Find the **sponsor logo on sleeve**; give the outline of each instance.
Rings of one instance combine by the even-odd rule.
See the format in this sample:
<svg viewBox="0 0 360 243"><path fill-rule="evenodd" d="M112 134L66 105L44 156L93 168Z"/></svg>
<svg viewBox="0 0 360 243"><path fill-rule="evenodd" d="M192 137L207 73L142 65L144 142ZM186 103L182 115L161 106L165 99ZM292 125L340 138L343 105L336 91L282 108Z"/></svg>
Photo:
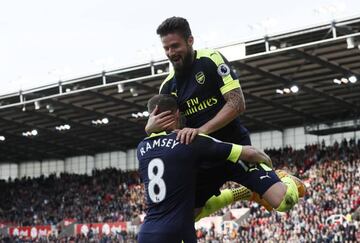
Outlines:
<svg viewBox="0 0 360 243"><path fill-rule="evenodd" d="M219 65L217 71L220 76L225 76L230 74L230 68L227 64L223 63L224 64Z"/></svg>

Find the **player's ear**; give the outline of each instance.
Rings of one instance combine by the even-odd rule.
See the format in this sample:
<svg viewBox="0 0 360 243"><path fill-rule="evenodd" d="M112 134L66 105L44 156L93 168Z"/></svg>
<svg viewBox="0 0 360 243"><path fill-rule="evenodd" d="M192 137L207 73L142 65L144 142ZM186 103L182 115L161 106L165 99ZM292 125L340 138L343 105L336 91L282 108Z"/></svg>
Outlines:
<svg viewBox="0 0 360 243"><path fill-rule="evenodd" d="M194 37L191 35L190 35L187 40L187 44L190 46L192 46L194 42Z"/></svg>
<svg viewBox="0 0 360 243"><path fill-rule="evenodd" d="M180 117L180 112L178 108L175 113L175 117L178 118Z"/></svg>

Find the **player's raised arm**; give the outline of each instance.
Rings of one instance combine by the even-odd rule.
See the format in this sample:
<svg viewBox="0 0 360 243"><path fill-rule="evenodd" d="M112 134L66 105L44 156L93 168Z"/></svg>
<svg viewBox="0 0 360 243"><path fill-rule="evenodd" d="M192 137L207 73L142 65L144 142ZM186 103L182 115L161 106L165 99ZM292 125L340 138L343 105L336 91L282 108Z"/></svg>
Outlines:
<svg viewBox="0 0 360 243"><path fill-rule="evenodd" d="M220 90L226 102L220 111L210 120L199 128L199 132L203 133L208 134L212 133L222 128L228 124L242 113L246 110L245 101L239 81L235 73L231 70L229 62L217 51L211 54L211 58L216 66L218 75L217 82Z"/></svg>

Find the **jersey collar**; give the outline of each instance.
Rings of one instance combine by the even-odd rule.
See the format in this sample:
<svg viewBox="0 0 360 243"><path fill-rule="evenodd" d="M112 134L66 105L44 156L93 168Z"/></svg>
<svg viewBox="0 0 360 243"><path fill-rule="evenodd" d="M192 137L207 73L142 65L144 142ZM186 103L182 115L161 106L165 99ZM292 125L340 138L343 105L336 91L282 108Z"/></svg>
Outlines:
<svg viewBox="0 0 360 243"><path fill-rule="evenodd" d="M167 132L165 131L161 131L163 132L155 133L151 133L150 136L149 136L145 139L150 138L151 138L159 136L166 136L167 134Z"/></svg>

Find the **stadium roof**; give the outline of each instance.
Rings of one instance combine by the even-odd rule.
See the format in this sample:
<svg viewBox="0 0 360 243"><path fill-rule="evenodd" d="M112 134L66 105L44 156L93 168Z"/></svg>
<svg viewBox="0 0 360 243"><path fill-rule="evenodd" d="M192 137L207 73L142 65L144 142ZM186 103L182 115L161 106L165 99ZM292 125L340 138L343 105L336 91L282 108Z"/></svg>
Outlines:
<svg viewBox="0 0 360 243"><path fill-rule="evenodd" d="M358 119L360 108L360 81L353 82L360 77L360 17L328 24L229 45L218 48L230 59L233 69L239 74L246 101L246 112L240 117L251 132L270 130L281 130L290 127L323 123L329 124L335 121ZM145 136L144 129L146 118L143 114L147 100L158 92L158 88L169 71L170 65L167 59L79 78L16 93L0 96L0 141L1 161L14 162L60 158L78 155L93 155L100 152L122 150L136 147L137 143ZM293 93L290 89L295 84L299 92ZM70 126L70 130L63 129L69 126L59 127L66 124ZM5 136L5 141L1 141L1 136Z"/></svg>

